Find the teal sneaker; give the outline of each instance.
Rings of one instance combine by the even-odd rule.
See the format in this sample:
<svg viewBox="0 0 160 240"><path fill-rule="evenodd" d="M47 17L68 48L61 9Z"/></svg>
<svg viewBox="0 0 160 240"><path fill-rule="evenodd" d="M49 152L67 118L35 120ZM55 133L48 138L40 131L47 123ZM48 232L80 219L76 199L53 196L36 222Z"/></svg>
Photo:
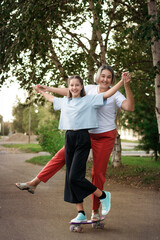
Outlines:
<svg viewBox="0 0 160 240"><path fill-rule="evenodd" d="M77 217L71 220L71 223L82 223L87 221L87 219L85 215L81 213L78 213Z"/></svg>
<svg viewBox="0 0 160 240"><path fill-rule="evenodd" d="M106 191L105 190L106 197L105 198L100 200L102 207L102 215L104 216L108 214L110 210L111 206L111 193Z"/></svg>

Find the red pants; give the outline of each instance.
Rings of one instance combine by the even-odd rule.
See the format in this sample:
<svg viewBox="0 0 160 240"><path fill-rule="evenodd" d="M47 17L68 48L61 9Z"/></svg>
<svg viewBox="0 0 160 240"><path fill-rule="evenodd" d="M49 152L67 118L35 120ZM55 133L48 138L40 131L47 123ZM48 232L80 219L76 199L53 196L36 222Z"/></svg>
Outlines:
<svg viewBox="0 0 160 240"><path fill-rule="evenodd" d="M115 140L117 132L116 129L114 130L103 133L97 134L90 134L91 140L91 145L93 153L93 159L92 178L92 182L95 186L101 190L103 190L103 187L105 182L105 178L107 167L109 160L109 158L113 149ZM65 162L65 151L64 146L60 151L56 153L56 154L47 164L37 176L37 178L44 182L46 182L57 172L64 166ZM99 208L99 199L93 195L93 204L92 209L95 210Z"/></svg>
<svg viewBox="0 0 160 240"><path fill-rule="evenodd" d="M111 154L113 149L117 133L116 129L114 130L103 133L97 134L90 134L92 150L93 154L93 164L91 176L92 176L92 183L101 190L103 190L104 185L106 177L106 173L109 160ZM92 203L93 203L92 208L94 210L98 209L100 204L99 199L94 195L92 195L93 200Z"/></svg>
<svg viewBox="0 0 160 240"><path fill-rule="evenodd" d="M37 178L44 182L44 183L46 182L62 168L65 164L65 149L64 147L58 151L55 155L46 165L37 176Z"/></svg>

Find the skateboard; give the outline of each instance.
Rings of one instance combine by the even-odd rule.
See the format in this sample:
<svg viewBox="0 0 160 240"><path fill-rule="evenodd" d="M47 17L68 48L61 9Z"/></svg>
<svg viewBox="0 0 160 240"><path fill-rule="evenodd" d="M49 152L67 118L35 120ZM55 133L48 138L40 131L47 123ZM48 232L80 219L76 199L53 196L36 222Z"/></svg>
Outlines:
<svg viewBox="0 0 160 240"><path fill-rule="evenodd" d="M101 222L105 219L105 216L101 216L99 220L88 220L84 222L79 223L73 222L68 223L70 224L70 228L69 228L71 232L77 232L79 233L83 231L83 229L81 225L90 224L92 224L92 227L96 229L103 229L104 227L104 223Z"/></svg>

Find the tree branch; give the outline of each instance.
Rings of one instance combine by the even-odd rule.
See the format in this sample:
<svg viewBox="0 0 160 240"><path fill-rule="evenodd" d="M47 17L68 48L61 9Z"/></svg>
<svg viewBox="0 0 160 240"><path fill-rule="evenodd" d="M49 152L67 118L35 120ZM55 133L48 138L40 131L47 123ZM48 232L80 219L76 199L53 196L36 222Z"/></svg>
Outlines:
<svg viewBox="0 0 160 240"><path fill-rule="evenodd" d="M67 82L68 76L67 76L63 67L58 58L58 56L57 56L52 44L50 40L49 48L50 46L49 50L50 48L51 55L50 57L49 52L47 55L52 61L60 72L62 77L63 77L66 82Z"/></svg>
<svg viewBox="0 0 160 240"><path fill-rule="evenodd" d="M119 0L118 1L116 0L115 0L113 4L113 6L112 11L110 16L110 20L107 33L106 35L105 44L105 48L107 52L107 47L110 31L111 33L112 28L112 26L111 28L114 18L114 14L117 7Z"/></svg>
<svg viewBox="0 0 160 240"><path fill-rule="evenodd" d="M93 61L94 61L98 64L99 64L98 59L98 55L91 51L91 47L90 50L86 47L86 46L80 39L78 34L74 33L69 31L69 29L62 25L61 25L62 27L66 32L67 33L78 42L78 44L82 49L86 51L86 53L90 55L93 59ZM91 41L94 41L92 40L88 40L90 39L86 38L89 42L91 46ZM73 40L69 40L72 42L73 42ZM66 36L65 37L66 39Z"/></svg>
<svg viewBox="0 0 160 240"><path fill-rule="evenodd" d="M120 4L126 7L128 8L126 9L128 9L134 13L138 18L139 19L144 20L144 15L140 14L140 11L136 11L135 6L133 7L129 4L127 4L127 3L120 0L118 0Z"/></svg>
<svg viewBox="0 0 160 240"><path fill-rule="evenodd" d="M95 27L97 29L96 32L97 38L100 45L101 52L100 50L100 56L101 64L106 63L105 55L106 51L104 43L103 45L102 32L98 22L98 16L95 11L94 4L95 3L91 0L87 1L89 2L89 5L93 15L93 28Z"/></svg>

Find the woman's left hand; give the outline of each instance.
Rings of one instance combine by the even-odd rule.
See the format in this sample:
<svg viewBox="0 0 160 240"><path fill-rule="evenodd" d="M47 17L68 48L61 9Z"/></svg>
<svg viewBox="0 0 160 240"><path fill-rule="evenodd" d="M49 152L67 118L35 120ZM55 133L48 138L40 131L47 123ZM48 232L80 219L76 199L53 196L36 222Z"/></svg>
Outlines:
<svg viewBox="0 0 160 240"><path fill-rule="evenodd" d="M122 79L124 82L124 84L130 83L131 79L131 76L129 72L123 72L122 75Z"/></svg>

